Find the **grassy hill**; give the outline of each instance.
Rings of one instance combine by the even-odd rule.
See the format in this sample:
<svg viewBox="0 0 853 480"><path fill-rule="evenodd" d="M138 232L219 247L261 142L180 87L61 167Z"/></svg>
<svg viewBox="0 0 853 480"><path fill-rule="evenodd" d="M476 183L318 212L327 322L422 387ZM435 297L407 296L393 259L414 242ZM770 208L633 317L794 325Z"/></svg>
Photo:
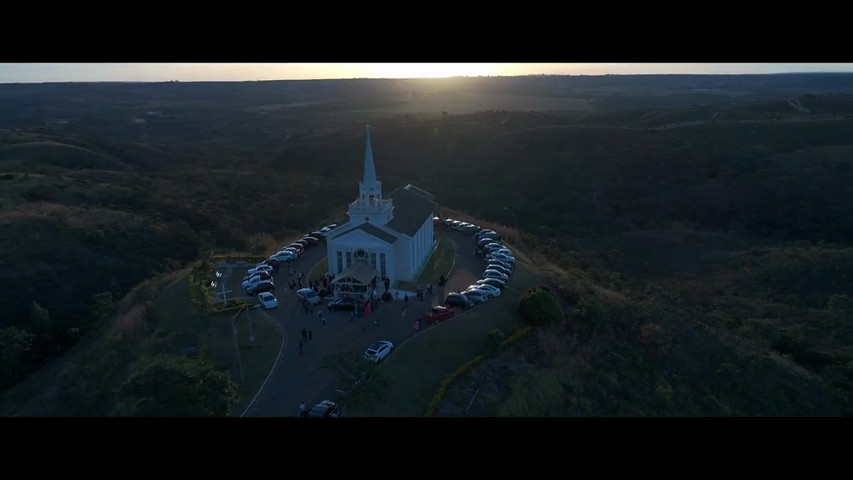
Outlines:
<svg viewBox="0 0 853 480"><path fill-rule="evenodd" d="M851 76L779 76L552 77L475 79L169 84L78 84L0 85L0 228L4 232L0 253L4 348L12 354L2 366L3 388L9 387L105 327L117 301L143 280L188 266L201 250L250 250L338 219L356 191L363 163L364 123L371 123L376 169L386 191L412 182L436 195L441 205L487 221L513 225L515 213L527 247L541 251L541 267L555 266L550 280L568 305L565 321L513 350L531 360L482 371L519 371L484 380L495 384L494 398L480 414L647 415L798 415L849 414L851 352L845 301L853 295L845 268L853 235L853 197L847 194L852 174ZM34 335L30 348L16 336L12 326Z"/></svg>

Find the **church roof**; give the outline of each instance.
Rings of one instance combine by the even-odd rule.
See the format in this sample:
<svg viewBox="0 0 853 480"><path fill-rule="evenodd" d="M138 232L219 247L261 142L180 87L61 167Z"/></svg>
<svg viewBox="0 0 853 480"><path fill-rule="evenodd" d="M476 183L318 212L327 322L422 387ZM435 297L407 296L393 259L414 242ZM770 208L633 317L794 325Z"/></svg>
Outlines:
<svg viewBox="0 0 853 480"><path fill-rule="evenodd" d="M393 191L387 196L393 200L394 209L393 212L394 218L386 225L396 231L407 235L411 237L415 235L420 228L428 218L432 218L433 213L437 205L433 200L434 196L410 184L405 187L399 188Z"/></svg>
<svg viewBox="0 0 853 480"><path fill-rule="evenodd" d="M335 278L334 282L337 282L347 278L353 279L364 285L368 285L378 274L376 270L364 261L359 261L341 271Z"/></svg>
<svg viewBox="0 0 853 480"><path fill-rule="evenodd" d="M373 236L389 244L393 244L398 238L398 237L375 226L369 223L364 223L360 225L341 232L335 235L335 238L345 235L350 232L360 229Z"/></svg>

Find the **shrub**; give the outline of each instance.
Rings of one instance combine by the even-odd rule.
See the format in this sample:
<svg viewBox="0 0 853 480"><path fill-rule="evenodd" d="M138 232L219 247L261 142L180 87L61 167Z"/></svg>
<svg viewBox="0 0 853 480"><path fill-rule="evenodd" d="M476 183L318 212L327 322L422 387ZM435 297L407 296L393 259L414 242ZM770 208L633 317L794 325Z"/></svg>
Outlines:
<svg viewBox="0 0 853 480"><path fill-rule="evenodd" d="M492 329L487 335L487 343L489 351L493 353L499 351L506 337L504 333L499 329Z"/></svg>
<svg viewBox="0 0 853 480"><path fill-rule="evenodd" d="M561 316L562 312L562 308L559 301L556 296L552 293L548 287L543 285L530 290L523 295L518 302L518 310L523 320L532 325L540 326L558 320Z"/></svg>
<svg viewBox="0 0 853 480"><path fill-rule="evenodd" d="M387 291L382 294L381 298L383 302L390 302L392 299L392 294L389 292L391 291Z"/></svg>

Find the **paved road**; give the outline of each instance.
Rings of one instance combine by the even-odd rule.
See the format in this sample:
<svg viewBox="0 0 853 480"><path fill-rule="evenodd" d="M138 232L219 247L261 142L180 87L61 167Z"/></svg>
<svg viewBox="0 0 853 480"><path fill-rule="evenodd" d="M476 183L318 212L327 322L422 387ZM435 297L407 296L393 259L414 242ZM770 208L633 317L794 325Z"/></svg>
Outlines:
<svg viewBox="0 0 853 480"><path fill-rule="evenodd" d="M276 417L298 416L298 406L303 400L309 408L324 399L334 399L334 390L338 383L338 373L321 367L321 358L338 351L339 346L356 346L359 350L365 349L376 340L389 340L398 346L418 332L412 328L417 315L426 311L433 305L441 303L445 294L468 286L479 278L484 265L482 257L475 257L473 253L474 244L470 237L454 231L440 233L456 247L456 264L444 288L434 288L432 299L421 302L411 297L404 316L402 313L402 301L382 303L371 316L351 321L349 312L329 312L323 303L314 307L314 314L306 314L296 298L294 292L285 292L284 287L288 279L287 268L283 266L276 277L277 283L276 295L279 301L278 309L263 311L281 326L285 334L285 348L269 380L245 416ZM326 255L325 245L307 249L294 266L308 275L311 268ZM311 328L313 339L305 346L301 355L298 347L303 327ZM318 316L317 311L323 311L328 324L324 326ZM323 272L313 272L312 278ZM373 323L378 317L379 325ZM253 314L262 312L254 309Z"/></svg>

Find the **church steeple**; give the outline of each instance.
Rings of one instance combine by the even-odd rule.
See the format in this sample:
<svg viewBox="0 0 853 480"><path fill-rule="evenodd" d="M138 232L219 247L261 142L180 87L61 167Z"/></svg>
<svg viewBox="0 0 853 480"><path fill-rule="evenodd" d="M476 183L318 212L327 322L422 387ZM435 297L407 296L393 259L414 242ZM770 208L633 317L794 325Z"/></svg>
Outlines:
<svg viewBox="0 0 853 480"><path fill-rule="evenodd" d="M363 180L359 185L360 197L363 201L370 201L371 198L378 200L382 198L381 183L377 180L370 137L370 125L366 126L367 133L365 157Z"/></svg>
<svg viewBox="0 0 853 480"><path fill-rule="evenodd" d="M357 225L365 222L377 225L386 225L393 217L393 203L391 199L386 200L382 198L381 182L377 180L370 136L370 125L366 126L367 134L363 178L359 185L359 195L355 201L350 204L348 214L350 218L350 222Z"/></svg>
<svg viewBox="0 0 853 480"><path fill-rule="evenodd" d="M365 184L371 184L377 181L370 137L370 126L366 125L367 134L366 147L364 171L363 182Z"/></svg>

